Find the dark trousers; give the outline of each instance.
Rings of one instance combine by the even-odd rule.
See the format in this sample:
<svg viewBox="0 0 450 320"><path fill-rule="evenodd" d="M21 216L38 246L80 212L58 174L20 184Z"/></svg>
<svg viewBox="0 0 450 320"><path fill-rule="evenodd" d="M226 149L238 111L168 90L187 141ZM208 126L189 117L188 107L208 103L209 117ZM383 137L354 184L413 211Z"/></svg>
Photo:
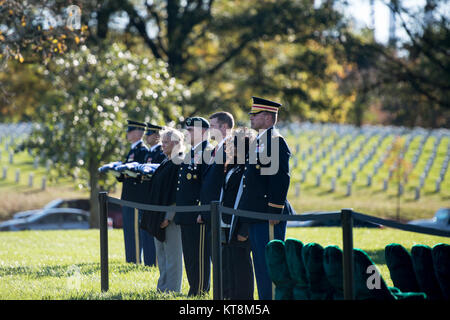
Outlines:
<svg viewBox="0 0 450 320"><path fill-rule="evenodd" d="M253 260L259 300L272 300L272 283L267 268L265 254L265 247L269 240L269 225L267 221L263 223L258 223L250 224L249 236ZM274 238L284 241L286 230L286 221L283 221L274 226Z"/></svg>
<svg viewBox="0 0 450 320"><path fill-rule="evenodd" d="M148 266L156 266L156 252L154 242L154 238L145 230L139 228L139 223L143 214L140 210L136 216L134 208L124 206L122 207L123 219L123 227L126 262L136 263L140 263L141 258L141 254L143 254L144 264ZM138 248L136 248L136 243L138 243Z"/></svg>
<svg viewBox="0 0 450 320"><path fill-rule="evenodd" d="M222 244L222 275L223 295L224 299L237 300L253 300L254 286L254 281L253 266L250 254L251 250L249 239L241 242L234 238L229 242ZM229 228L225 228L225 237L228 239Z"/></svg>
<svg viewBox="0 0 450 320"><path fill-rule="evenodd" d="M210 258L211 254L210 229L206 227L206 224L199 224L184 225L180 225L181 229L181 232L183 255L186 273L189 285L190 286L188 296L197 295L210 290L210 271L211 267Z"/></svg>

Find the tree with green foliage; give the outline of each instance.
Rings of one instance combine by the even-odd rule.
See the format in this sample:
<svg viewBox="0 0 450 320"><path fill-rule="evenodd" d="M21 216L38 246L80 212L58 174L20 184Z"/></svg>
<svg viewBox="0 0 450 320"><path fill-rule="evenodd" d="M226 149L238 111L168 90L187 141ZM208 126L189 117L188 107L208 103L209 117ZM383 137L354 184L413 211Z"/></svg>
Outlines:
<svg viewBox="0 0 450 320"><path fill-rule="evenodd" d="M54 168L63 176L71 175L79 179L81 184L90 189L91 215L91 227L98 227L98 203L97 199L99 190L108 186L105 176L99 176L98 169L102 164L123 159L127 150L124 144L127 119L150 121L155 124L167 124L170 119L179 119L181 106L189 95L189 90L169 75L166 63L136 56L125 49L122 45L114 44L106 50L95 51L84 46L77 52L71 52L49 64L42 72L53 84L53 89L46 93L42 104L38 107L36 117L37 125L27 145L44 159L51 159Z"/></svg>

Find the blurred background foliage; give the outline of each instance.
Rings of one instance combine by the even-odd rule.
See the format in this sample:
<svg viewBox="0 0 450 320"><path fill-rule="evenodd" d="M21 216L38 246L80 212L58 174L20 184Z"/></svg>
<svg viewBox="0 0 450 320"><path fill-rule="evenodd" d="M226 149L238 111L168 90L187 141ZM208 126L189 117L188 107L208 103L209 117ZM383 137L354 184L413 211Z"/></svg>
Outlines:
<svg viewBox="0 0 450 320"><path fill-rule="evenodd" d="M188 99L169 108L181 108L181 117L197 114L207 115L219 109L232 111L238 120L246 121L245 113L252 95L258 95L282 101L285 108L279 116L283 119L361 124L374 123L430 127L448 127L450 123L449 104L450 71L449 58L449 23L446 14L435 14L432 20L426 18L430 10L447 5L445 0L427 0L426 5L413 11L402 6L400 1L385 1L397 16L397 20L408 36L400 42L385 44L375 42L372 29L356 29L351 20L342 13L349 4L344 0L315 1L311 0L233 0L184 0L174 1L152 0L52 0L36 1L0 0L0 42L2 65L0 76L0 87L3 93L0 103L2 121L33 120L36 108L43 103L42 93L52 85L49 77L40 75L34 65L44 65L50 73L55 59L80 49L83 44L98 55L115 43L120 44L142 60L161 61L167 64L169 74L185 85L191 93ZM174 112L159 107L165 121L174 120ZM129 109L134 108L135 102L129 101ZM150 107L148 115L153 116Z"/></svg>
<svg viewBox="0 0 450 320"><path fill-rule="evenodd" d="M115 179L107 180L105 176L99 178L98 169L104 162L125 158L127 150L125 135L126 119L138 119L156 124L166 124L168 119L176 119L180 117L181 105L190 94L189 90L169 74L167 63L160 60L143 59L127 50L124 45L116 43L108 47L89 49L83 44L78 51L67 52L64 56L55 58L46 68L38 67L38 72L48 77L52 85L42 95L42 103L35 109L36 113L33 119L36 124L31 136L24 144L27 149L34 150L35 156L52 161L52 167L58 170L60 176L70 176L85 183L91 193L91 208L96 208L97 195L100 189L110 189Z"/></svg>

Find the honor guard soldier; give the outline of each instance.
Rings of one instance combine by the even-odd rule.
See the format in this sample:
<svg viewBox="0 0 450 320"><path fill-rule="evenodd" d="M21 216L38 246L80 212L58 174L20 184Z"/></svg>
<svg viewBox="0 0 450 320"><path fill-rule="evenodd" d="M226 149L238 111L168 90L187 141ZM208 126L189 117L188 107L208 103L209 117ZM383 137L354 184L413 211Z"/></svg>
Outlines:
<svg viewBox="0 0 450 320"><path fill-rule="evenodd" d="M180 212L175 215L174 220L176 224L180 225L181 233L184 262L189 285L189 296L196 295L209 291L210 281L210 266L207 253L210 249L210 240L206 236L206 225L197 221L199 216L198 212ZM186 118L185 126L190 136L191 150L186 153L185 161L180 165L177 184L176 205L179 206L200 205L200 193L203 175L207 165L203 159L203 154L208 152L211 153L212 147L208 142L206 133L210 126L206 119L199 117Z"/></svg>
<svg viewBox="0 0 450 320"><path fill-rule="evenodd" d="M154 254L148 254L146 264L151 265L155 265L156 256L153 242L143 245L143 238L142 234L144 230L140 231L139 224L139 217L138 210L134 208L122 206L123 222L123 226L126 262L140 263L141 248L149 248ZM127 135L127 139L131 144L131 148L126 157L125 163L137 162L140 163L145 163L148 155L148 149L141 140L144 134L146 128L146 124L141 122L128 120ZM148 191L142 184L142 179L133 177L122 174L117 180L123 183L121 197L120 199L135 202L141 202Z"/></svg>
<svg viewBox="0 0 450 320"><path fill-rule="evenodd" d="M239 188L236 205L238 209L275 214L292 214L292 209L286 199L290 182L289 167L289 160L291 153L285 140L274 127L281 104L261 98L253 97L253 103L250 113L251 127L259 132L254 144L250 147L249 160L245 167ZM267 270L265 256L265 245L274 238L284 240L286 229L286 222L240 218L236 217L230 231L232 234L237 221L242 219L249 224L249 235L259 299L268 300L272 299L272 284Z"/></svg>
<svg viewBox="0 0 450 320"><path fill-rule="evenodd" d="M154 125L150 123L147 123L147 129L145 133L145 141L148 147L149 147L149 151L148 156L146 162L149 163L154 163L158 164L163 162L166 158L165 154L164 154L161 146L160 137L160 132L163 128L160 126Z"/></svg>
<svg viewBox="0 0 450 320"><path fill-rule="evenodd" d="M145 142L148 147L148 151L144 159L144 163L161 163L166 157L162 151L159 132L163 127L155 125L147 122L144 137ZM141 229L139 234L140 236L140 242L142 250L144 263L145 265L152 266L156 265L156 251L154 238L146 229ZM145 198L142 198L137 202L145 203L146 201L145 197L147 196L150 189L150 178L143 176L141 183L141 189L140 194ZM146 214L139 209L139 221L142 221L143 215Z"/></svg>

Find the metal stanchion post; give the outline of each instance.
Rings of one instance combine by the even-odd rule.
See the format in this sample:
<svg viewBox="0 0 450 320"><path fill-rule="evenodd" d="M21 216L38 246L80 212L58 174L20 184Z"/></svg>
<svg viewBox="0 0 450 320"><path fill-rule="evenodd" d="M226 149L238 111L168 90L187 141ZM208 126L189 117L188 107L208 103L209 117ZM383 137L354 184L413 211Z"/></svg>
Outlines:
<svg viewBox="0 0 450 320"><path fill-rule="evenodd" d="M353 224L352 209L341 209L341 220L343 236L343 280L344 300L355 300L354 289L354 271L353 248L353 236L352 232Z"/></svg>
<svg viewBox="0 0 450 320"><path fill-rule="evenodd" d="M100 223L100 254L101 276L101 291L106 292L109 288L108 253L108 229L107 218L108 214L107 201L107 192L99 192L99 201Z"/></svg>
<svg viewBox="0 0 450 320"><path fill-rule="evenodd" d="M221 213L219 209L219 201L211 201L211 233L212 237L211 254L213 269L213 300L223 300L222 287L222 268L221 245L220 230Z"/></svg>

